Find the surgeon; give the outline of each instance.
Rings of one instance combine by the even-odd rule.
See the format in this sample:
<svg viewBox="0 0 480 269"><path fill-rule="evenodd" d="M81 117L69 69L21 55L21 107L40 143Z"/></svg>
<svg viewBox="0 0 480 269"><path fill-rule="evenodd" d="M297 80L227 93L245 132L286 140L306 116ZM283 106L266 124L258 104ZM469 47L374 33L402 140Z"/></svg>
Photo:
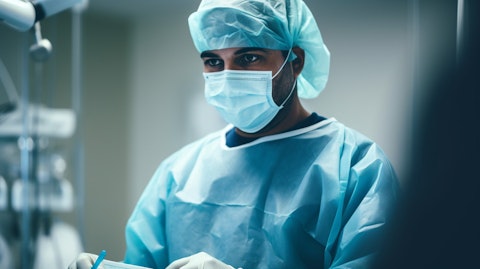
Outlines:
<svg viewBox="0 0 480 269"><path fill-rule="evenodd" d="M332 118L327 118L304 108L299 98L315 98L324 88L328 79L330 56L311 12L302 0L203 0L188 21L193 42L203 62L204 89L206 101L217 109L229 125L181 149L161 163L138 202L126 226L126 252L123 262L153 268L166 269L295 268L367 268L376 253L397 194L397 180L391 164L379 146L369 139ZM87 269L95 259L96 255L84 253L73 262L71 268Z"/></svg>

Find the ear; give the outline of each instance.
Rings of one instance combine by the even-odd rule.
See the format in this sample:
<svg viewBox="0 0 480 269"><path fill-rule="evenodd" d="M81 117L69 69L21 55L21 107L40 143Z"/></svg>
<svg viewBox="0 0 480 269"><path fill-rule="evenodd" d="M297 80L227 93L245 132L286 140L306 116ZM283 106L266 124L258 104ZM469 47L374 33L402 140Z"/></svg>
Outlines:
<svg viewBox="0 0 480 269"><path fill-rule="evenodd" d="M292 50L295 54L297 57L292 62L292 67L294 74L295 78L297 78L303 69L304 65L305 57L305 53L303 49L299 47L296 47L292 48Z"/></svg>

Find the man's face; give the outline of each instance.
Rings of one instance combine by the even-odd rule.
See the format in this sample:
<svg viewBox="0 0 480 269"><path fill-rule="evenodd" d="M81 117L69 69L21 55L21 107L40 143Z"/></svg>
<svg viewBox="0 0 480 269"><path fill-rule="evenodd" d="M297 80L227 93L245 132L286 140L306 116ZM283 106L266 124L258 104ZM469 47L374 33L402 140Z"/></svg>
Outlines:
<svg viewBox="0 0 480 269"><path fill-rule="evenodd" d="M280 69L285 61L285 57L281 50L274 50L259 48L228 48L224 49L207 51L201 53L201 58L203 62L203 68L204 72L217 72L225 70L264 71L272 71L272 75L276 74ZM277 104L281 104L289 94L294 80L291 67L288 62L273 81L272 86L274 100Z"/></svg>

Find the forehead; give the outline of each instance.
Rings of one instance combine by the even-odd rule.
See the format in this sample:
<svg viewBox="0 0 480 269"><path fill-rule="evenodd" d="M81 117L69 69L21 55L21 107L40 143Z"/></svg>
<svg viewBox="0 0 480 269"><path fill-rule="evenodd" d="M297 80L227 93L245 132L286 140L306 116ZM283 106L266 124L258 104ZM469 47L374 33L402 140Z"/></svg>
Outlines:
<svg viewBox="0 0 480 269"><path fill-rule="evenodd" d="M202 52L200 56L203 58L206 57L230 57L247 53L260 53L265 55L274 57L277 56L281 56L281 51L279 50L274 50L262 48L250 47L240 47L236 48L229 48L214 50L210 50Z"/></svg>

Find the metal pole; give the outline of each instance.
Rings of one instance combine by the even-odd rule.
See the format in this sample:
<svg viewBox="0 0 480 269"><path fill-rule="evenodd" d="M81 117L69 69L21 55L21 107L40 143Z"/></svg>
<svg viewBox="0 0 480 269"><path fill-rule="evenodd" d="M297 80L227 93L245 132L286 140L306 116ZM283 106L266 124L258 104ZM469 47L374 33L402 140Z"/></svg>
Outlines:
<svg viewBox="0 0 480 269"><path fill-rule="evenodd" d="M463 43L464 33L464 10L465 6L464 4L464 0L458 0L457 3L457 23L456 44L456 49L457 63L461 56Z"/></svg>
<svg viewBox="0 0 480 269"><path fill-rule="evenodd" d="M30 210L30 161L30 142L31 137L29 107L29 59L28 36L27 34L23 34L21 39L22 45L20 70L21 78L21 99L22 121L22 133L19 138L20 160L20 173L22 185L23 186L22 190L21 229L21 246L20 250L21 264L21 269L30 269L32 265L31 256L32 258L30 245L31 241L30 224L31 211Z"/></svg>
<svg viewBox="0 0 480 269"><path fill-rule="evenodd" d="M85 216L84 212L85 200L85 193L84 189L85 183L84 145L83 122L83 117L82 72L82 48L81 44L82 40L82 10L74 8L72 14L72 103L73 109L76 115L77 128L74 141L74 171L76 194L77 216L77 226L83 246L85 246Z"/></svg>

